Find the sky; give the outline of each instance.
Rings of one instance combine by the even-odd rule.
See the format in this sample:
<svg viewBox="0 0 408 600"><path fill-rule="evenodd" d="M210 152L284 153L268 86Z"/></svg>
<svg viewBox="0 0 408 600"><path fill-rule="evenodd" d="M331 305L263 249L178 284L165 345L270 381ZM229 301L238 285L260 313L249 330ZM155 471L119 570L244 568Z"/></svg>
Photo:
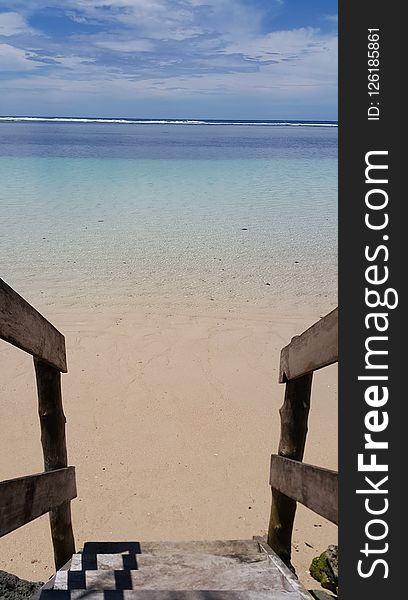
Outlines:
<svg viewBox="0 0 408 600"><path fill-rule="evenodd" d="M293 119L337 119L337 1L331 0L18 0L0 0L0 115L71 116L124 118Z"/></svg>

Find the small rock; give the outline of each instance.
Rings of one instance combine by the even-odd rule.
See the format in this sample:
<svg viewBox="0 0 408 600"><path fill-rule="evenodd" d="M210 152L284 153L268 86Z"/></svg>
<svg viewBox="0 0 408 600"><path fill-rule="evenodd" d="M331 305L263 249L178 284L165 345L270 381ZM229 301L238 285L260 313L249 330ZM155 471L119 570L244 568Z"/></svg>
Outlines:
<svg viewBox="0 0 408 600"><path fill-rule="evenodd" d="M337 594L338 582L338 547L334 545L330 545L320 556L313 559L309 570L313 578L320 582L323 588L331 591Z"/></svg>
<svg viewBox="0 0 408 600"><path fill-rule="evenodd" d="M38 598L40 589L44 584L43 582L32 582L21 579L14 575L1 570L0 571L0 598L3 600L34 600Z"/></svg>
<svg viewBox="0 0 408 600"><path fill-rule="evenodd" d="M272 284L269 282L265 282L265 285L269 286Z"/></svg>
<svg viewBox="0 0 408 600"><path fill-rule="evenodd" d="M328 564L332 573L337 587L338 583L338 549L337 545L330 545L326 551L326 555Z"/></svg>

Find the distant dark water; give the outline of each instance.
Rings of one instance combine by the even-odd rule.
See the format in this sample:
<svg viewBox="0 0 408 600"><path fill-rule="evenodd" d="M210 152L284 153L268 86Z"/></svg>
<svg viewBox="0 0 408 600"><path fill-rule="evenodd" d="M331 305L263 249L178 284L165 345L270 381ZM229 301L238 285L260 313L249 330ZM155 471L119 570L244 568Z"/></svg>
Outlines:
<svg viewBox="0 0 408 600"><path fill-rule="evenodd" d="M294 158L337 158L337 127L236 125L203 125L199 126L164 124L127 125L119 123L13 122L0 122L0 156L41 157L157 159L199 159L204 160Z"/></svg>

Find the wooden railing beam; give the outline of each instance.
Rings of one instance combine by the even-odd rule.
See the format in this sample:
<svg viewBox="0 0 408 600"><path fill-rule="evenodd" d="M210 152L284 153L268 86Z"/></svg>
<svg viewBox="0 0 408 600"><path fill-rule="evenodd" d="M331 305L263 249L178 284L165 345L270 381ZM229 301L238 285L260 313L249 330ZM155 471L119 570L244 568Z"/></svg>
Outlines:
<svg viewBox="0 0 408 600"><path fill-rule="evenodd" d="M312 380L314 371L338 361L338 308L331 312L300 335L295 337L291 341L281 352L279 383L286 383L284 402L280 410L281 424L281 434L276 461L280 470L278 475L274 475L272 490L272 502L268 533L268 543L288 567L294 571L291 561L291 545L293 526L296 509L296 500L303 501L312 507L324 510L305 493L302 497L302 491L298 489L296 495L290 485L291 476L299 476L299 470L292 466L293 461L300 463L303 459L308 426L308 420ZM322 474L312 466L311 470L303 471L305 482L318 481ZM337 518L335 508L332 504L326 516L333 521ZM324 480L335 498L333 477Z"/></svg>
<svg viewBox="0 0 408 600"><path fill-rule="evenodd" d="M64 336L35 309L0 278L0 338L25 351L36 358L53 366L61 372L67 372L67 368Z"/></svg>
<svg viewBox="0 0 408 600"><path fill-rule="evenodd" d="M52 510L59 507L64 503L76 497L75 471L74 467L68 467L63 469L27 476L0 482L0 537L7 534Z"/></svg>
<svg viewBox="0 0 408 600"><path fill-rule="evenodd" d="M38 402L45 473L47 479L37 477L34 482L53 481L55 477L54 473L60 470L65 473L72 473L68 468L65 432L65 418L62 405L61 380L60 372L67 372L65 341L64 336L35 309L0 278L0 338L25 351L33 356L37 382ZM20 523L17 527L49 511L50 524L53 543L56 568L63 566L75 552L75 547L71 519L70 500L74 497L69 489L70 479L65 490L63 480L59 480L61 488L58 502L44 497L40 495L34 504L36 490L33 483L34 479L26 479L27 488L20 482L27 497L24 501L27 509L26 520ZM1 488L1 491L15 489L16 484ZM0 509L2 502L9 501L5 495L0 500ZM0 523L0 531L6 531ZM21 498L16 498L17 505Z"/></svg>
<svg viewBox="0 0 408 600"><path fill-rule="evenodd" d="M297 378L334 363L338 361L338 309L336 308L305 331L300 335L295 337L281 352L279 378L279 382L282 383Z"/></svg>
<svg viewBox="0 0 408 600"><path fill-rule="evenodd" d="M282 457L283 456L272 455L271 459L270 480L270 485L281 493L302 504L316 513L335 524L338 524L338 476L337 472L320 467Z"/></svg>

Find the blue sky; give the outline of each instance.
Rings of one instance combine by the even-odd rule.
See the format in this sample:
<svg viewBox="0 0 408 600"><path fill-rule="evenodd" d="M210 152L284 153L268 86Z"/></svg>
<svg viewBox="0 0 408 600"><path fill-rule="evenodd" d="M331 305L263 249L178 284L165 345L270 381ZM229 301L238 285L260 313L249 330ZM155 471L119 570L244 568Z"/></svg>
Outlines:
<svg viewBox="0 0 408 600"><path fill-rule="evenodd" d="M0 115L75 116L161 118L279 119L284 118L337 119L337 2L332 0L114 0L0 0Z"/></svg>

